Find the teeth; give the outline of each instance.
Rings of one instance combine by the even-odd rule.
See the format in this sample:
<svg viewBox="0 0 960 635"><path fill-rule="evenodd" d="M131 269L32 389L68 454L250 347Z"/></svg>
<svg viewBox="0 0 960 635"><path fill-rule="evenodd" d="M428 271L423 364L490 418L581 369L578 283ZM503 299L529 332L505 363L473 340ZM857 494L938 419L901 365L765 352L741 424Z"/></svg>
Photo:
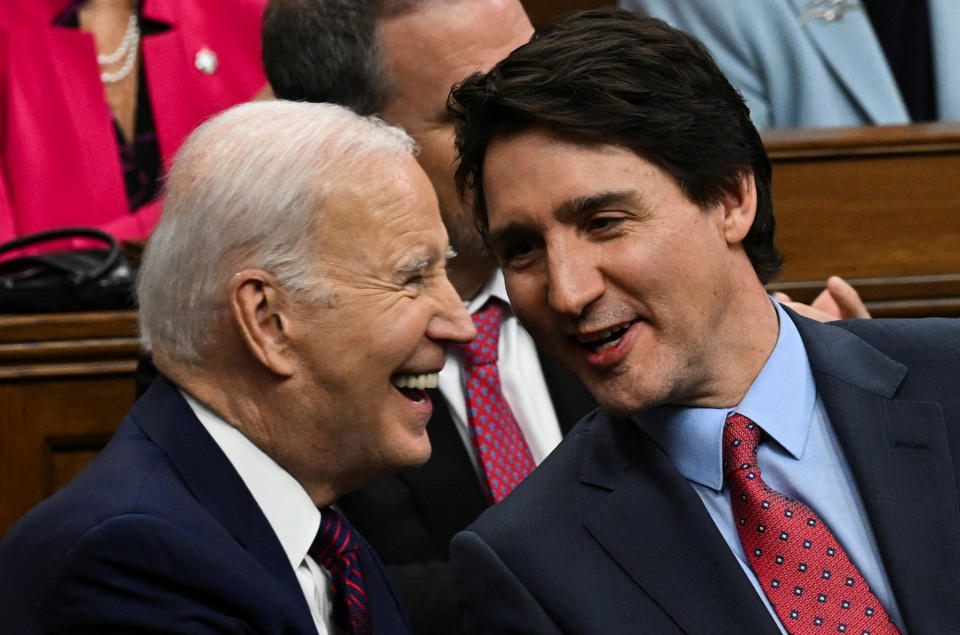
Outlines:
<svg viewBox="0 0 960 635"><path fill-rule="evenodd" d="M616 339L611 341L603 344L596 348L595 351L599 352L616 344L620 341L620 337Z"/></svg>
<svg viewBox="0 0 960 635"><path fill-rule="evenodd" d="M588 344L592 342L604 339L609 337L616 333L619 333L627 330L632 323L588 335L579 337L580 342L584 344ZM598 350L605 348L610 344L604 344Z"/></svg>
<svg viewBox="0 0 960 635"><path fill-rule="evenodd" d="M397 388L412 388L419 389L436 388L439 383L439 375L436 371L431 373L415 374L399 374L391 376L391 381Z"/></svg>

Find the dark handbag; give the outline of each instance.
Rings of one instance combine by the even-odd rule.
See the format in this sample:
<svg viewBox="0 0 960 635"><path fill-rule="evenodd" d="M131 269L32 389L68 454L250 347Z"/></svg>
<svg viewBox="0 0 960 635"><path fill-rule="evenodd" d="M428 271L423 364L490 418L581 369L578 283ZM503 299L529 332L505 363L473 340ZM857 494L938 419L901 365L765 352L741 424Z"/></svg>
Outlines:
<svg viewBox="0 0 960 635"><path fill-rule="evenodd" d="M134 308L133 290L136 274L113 237L105 232L91 228L63 228L26 235L0 245L0 256L25 247L59 240L77 238L93 239L107 244L107 248L60 250L18 257L0 262L0 313L36 313L115 310Z"/></svg>

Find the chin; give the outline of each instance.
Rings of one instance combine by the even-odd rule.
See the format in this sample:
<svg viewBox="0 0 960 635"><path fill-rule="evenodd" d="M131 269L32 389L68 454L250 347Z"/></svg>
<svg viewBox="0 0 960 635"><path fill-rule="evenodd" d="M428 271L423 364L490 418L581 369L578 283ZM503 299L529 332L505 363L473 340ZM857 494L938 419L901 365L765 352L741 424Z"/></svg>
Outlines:
<svg viewBox="0 0 960 635"><path fill-rule="evenodd" d="M642 393L635 389L630 391L631 386L620 387L616 386L588 385L588 388L598 402L607 410L617 416L624 417L659 406L666 402L666 396Z"/></svg>
<svg viewBox="0 0 960 635"><path fill-rule="evenodd" d="M432 448L429 439L424 429L422 442L419 440L408 448L408 451L397 457L397 463L396 467L400 469L405 469L418 467L426 463L429 459L432 452Z"/></svg>

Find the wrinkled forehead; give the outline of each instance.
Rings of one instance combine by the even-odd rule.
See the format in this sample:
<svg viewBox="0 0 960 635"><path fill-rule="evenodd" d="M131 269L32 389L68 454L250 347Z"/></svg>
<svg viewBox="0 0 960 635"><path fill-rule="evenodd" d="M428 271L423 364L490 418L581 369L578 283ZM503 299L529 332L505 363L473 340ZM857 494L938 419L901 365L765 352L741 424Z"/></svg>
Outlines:
<svg viewBox="0 0 960 635"><path fill-rule="evenodd" d="M344 171L342 177L326 192L322 194L318 214L318 234L323 242L341 241L353 245L387 243L394 237L410 233L444 231L440 219L436 195L425 173L412 155L397 154L378 157Z"/></svg>

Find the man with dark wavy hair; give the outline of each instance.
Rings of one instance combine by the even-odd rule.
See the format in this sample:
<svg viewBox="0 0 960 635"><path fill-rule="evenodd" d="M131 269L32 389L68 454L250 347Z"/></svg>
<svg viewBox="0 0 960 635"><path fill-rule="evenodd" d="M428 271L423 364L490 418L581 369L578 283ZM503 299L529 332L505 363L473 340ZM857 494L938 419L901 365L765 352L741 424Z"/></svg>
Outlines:
<svg viewBox="0 0 960 635"><path fill-rule="evenodd" d="M960 324L948 320L813 322L774 302L763 288L781 266L774 238L769 161L743 101L698 41L660 21L613 9L574 15L534 38L483 75L475 74L452 92L460 162L457 183L473 191L479 228L500 264L513 310L539 343L575 371L603 406L577 426L546 461L507 498L454 539L450 551L469 630L478 633L945 633L960 622L960 610L951 599L960 589L960 527L956 481L960 462Z"/></svg>

